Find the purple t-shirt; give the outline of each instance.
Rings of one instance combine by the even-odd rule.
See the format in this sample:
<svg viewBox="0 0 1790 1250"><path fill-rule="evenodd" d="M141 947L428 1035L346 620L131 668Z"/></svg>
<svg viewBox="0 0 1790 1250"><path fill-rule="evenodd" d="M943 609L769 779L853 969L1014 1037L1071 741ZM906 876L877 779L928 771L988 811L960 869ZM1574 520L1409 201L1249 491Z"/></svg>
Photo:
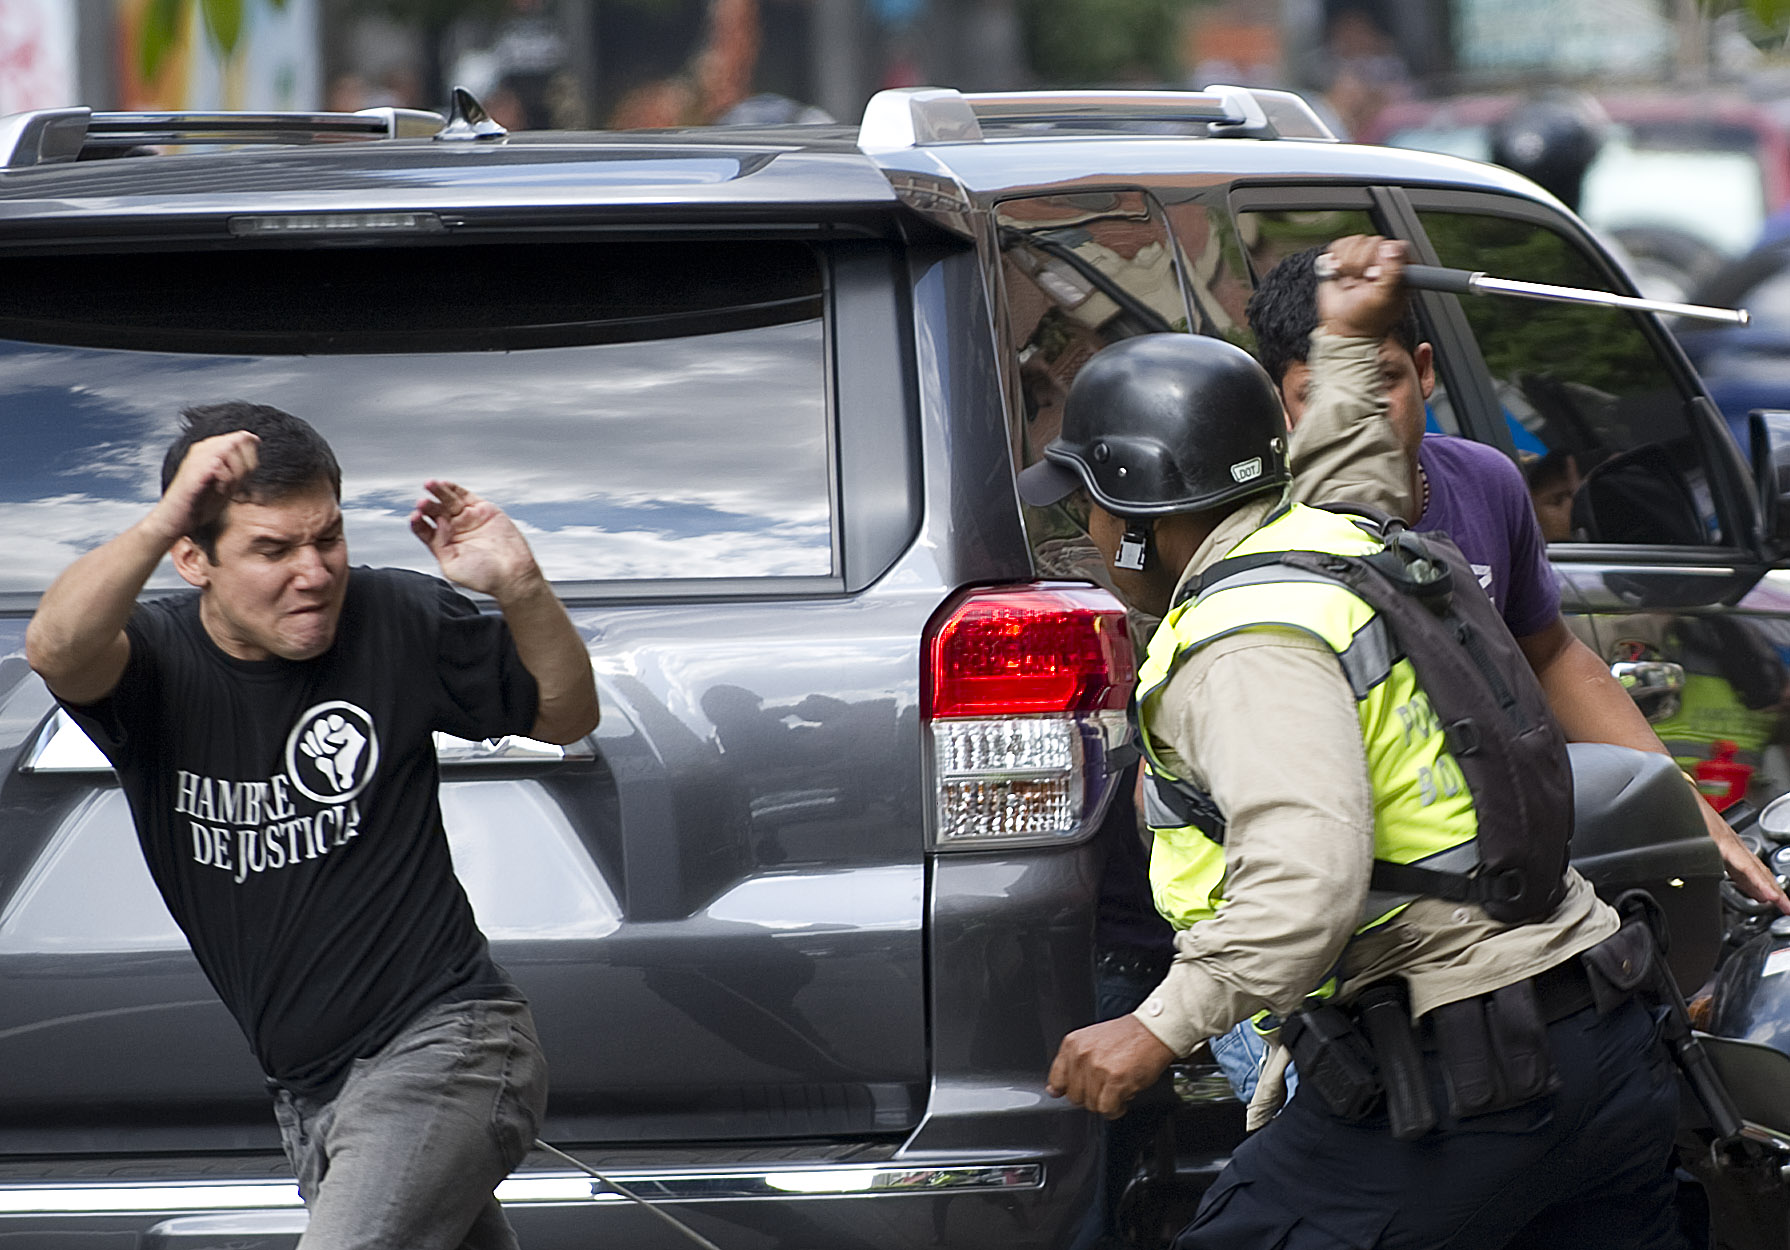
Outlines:
<svg viewBox="0 0 1790 1250"><path fill-rule="evenodd" d="M1542 631L1559 615L1559 589L1522 475L1506 456L1494 448L1463 438L1426 434L1419 449L1419 461L1430 482L1429 504L1414 529L1447 533L1466 556L1511 631L1518 639Z"/></svg>

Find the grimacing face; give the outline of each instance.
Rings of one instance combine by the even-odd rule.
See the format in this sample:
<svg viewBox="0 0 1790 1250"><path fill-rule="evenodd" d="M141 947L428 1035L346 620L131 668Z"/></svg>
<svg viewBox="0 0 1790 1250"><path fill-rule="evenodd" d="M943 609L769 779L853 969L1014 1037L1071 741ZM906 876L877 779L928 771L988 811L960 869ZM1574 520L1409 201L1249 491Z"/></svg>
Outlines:
<svg viewBox="0 0 1790 1250"><path fill-rule="evenodd" d="M1388 415L1403 445L1414 458L1422 438L1425 422L1425 403L1434 390L1435 378L1433 351L1429 343L1419 343L1414 352L1407 350L1389 335L1381 344L1378 353L1381 387L1388 404ZM1279 383L1290 429L1302 419L1309 398L1310 370L1305 362L1296 361L1289 365Z"/></svg>
<svg viewBox="0 0 1790 1250"><path fill-rule="evenodd" d="M308 660L324 653L333 643L348 580L348 557L340 508L330 484L325 483L268 501L235 500L226 506L213 560L189 538L181 538L174 548L175 566L184 579L201 589L200 617L213 641L229 655L243 660Z"/></svg>

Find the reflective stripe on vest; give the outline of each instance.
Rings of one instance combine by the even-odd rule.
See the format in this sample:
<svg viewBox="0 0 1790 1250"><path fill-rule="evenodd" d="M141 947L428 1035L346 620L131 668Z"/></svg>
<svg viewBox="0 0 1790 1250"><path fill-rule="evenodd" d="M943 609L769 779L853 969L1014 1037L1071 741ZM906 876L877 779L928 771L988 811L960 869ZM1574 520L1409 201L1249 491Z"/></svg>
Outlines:
<svg viewBox="0 0 1790 1250"><path fill-rule="evenodd" d="M1394 862L1465 873L1478 862L1476 820L1471 796L1409 660L1397 652L1388 629L1372 608L1334 580L1282 564L1240 571L1172 610L1153 638L1140 673L1138 704L1146 774L1145 815L1154 835L1150 873L1157 908L1180 930L1213 916L1224 903L1224 851L1220 843L1178 815L1161 789L1176 780L1149 728L1159 696L1187 657L1213 641L1250 629L1296 630L1318 639L1335 654L1356 699L1374 804L1374 856ZM1365 556L1381 549L1379 540L1341 516L1296 505L1231 549L1230 556L1285 550L1314 550ZM1415 896L1370 892L1359 920L1359 932L1386 922ZM1280 767L1270 744L1263 744L1263 767Z"/></svg>

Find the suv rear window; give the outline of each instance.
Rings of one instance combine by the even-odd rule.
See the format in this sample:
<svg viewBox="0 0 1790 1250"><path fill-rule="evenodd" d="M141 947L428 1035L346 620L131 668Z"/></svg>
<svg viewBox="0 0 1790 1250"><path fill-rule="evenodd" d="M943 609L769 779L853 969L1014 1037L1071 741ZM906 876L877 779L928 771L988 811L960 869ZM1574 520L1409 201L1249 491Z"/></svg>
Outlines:
<svg viewBox="0 0 1790 1250"><path fill-rule="evenodd" d="M235 399L274 404L307 418L331 441L342 464L349 545L355 563L434 568L404 523L426 477L452 478L500 503L523 526L548 576L562 582L831 576L835 570L822 269L815 250L799 243L570 243L11 259L0 306L0 417L10 450L0 465L0 520L17 536L0 575L0 591L38 591L69 561L136 520L158 495L160 459L185 406ZM180 584L166 565L151 586Z"/></svg>

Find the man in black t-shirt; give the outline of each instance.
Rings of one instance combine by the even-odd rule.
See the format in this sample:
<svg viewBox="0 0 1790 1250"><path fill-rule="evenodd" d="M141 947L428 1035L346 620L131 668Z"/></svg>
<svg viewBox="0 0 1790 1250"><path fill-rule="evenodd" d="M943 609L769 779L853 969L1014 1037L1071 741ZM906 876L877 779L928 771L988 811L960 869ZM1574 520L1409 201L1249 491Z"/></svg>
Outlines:
<svg viewBox="0 0 1790 1250"><path fill-rule="evenodd" d="M348 568L334 453L308 424L274 408L235 402L190 410L162 468L162 498L141 522L73 563L47 591L27 633L27 659L116 767L150 871L206 974L241 1026L270 1081L284 1144L310 1212L303 1250L500 1248L516 1242L491 1192L530 1147L545 1100L546 1070L524 998L490 955L452 867L439 809L434 730L474 739L517 733L566 744L594 729L599 709L587 652L520 533L500 509L452 482L430 481L409 522L451 581L494 598L502 616L487 615L441 580L403 571ZM164 554L197 592L138 604L136 597Z"/></svg>

